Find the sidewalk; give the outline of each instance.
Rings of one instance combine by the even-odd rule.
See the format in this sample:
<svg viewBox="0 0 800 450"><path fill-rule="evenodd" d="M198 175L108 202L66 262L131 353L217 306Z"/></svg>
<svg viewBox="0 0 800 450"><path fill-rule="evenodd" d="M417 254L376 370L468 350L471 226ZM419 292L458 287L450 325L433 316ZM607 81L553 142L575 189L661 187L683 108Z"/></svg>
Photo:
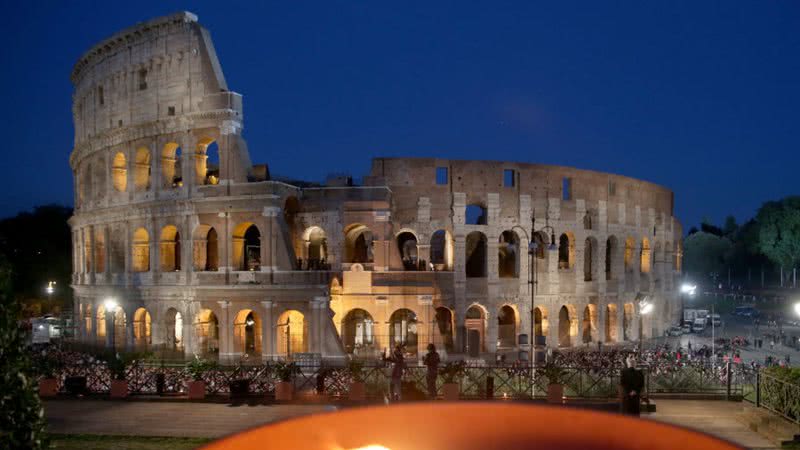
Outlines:
<svg viewBox="0 0 800 450"><path fill-rule="evenodd" d="M216 403L79 400L45 401L45 415L49 424L48 431L53 433L193 437L217 438L267 423L304 415L334 411L337 407L324 405L249 405L234 406ZM775 448L773 444L738 421L735 415L741 411L741 403L718 401L686 400L660 400L657 401L657 412L642 417L644 418L696 429L734 442L749 448Z"/></svg>

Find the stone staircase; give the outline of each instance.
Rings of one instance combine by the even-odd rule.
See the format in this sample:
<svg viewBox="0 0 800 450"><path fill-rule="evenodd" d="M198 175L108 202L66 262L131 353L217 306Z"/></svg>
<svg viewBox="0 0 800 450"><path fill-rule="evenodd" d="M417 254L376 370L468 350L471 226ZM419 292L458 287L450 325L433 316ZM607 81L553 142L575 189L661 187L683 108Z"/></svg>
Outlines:
<svg viewBox="0 0 800 450"><path fill-rule="evenodd" d="M800 448L800 427L769 411L743 402L741 411L735 417L750 429L757 432L778 446L792 448Z"/></svg>

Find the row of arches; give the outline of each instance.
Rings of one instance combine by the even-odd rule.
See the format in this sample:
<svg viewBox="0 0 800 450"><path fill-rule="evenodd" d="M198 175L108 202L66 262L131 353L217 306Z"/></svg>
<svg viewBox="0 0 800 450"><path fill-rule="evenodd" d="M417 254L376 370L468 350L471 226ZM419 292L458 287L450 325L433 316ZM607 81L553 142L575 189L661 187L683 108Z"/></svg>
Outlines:
<svg viewBox="0 0 800 450"><path fill-rule="evenodd" d="M107 165L101 160L86 163L78 179L78 195L81 202L95 197L101 199L105 196L107 173L110 173L112 190L116 192L127 192L131 189L137 192L150 190L154 183L152 172L154 159L151 150L148 146L138 146L130 153L123 151L114 152ZM201 136L198 140L193 153L195 184L199 185L210 184L217 184L219 180L219 150L215 138ZM176 142L167 142L162 147L160 153L160 173L155 182L162 189L178 188L183 185L183 158L181 146Z"/></svg>
<svg viewBox="0 0 800 450"><path fill-rule="evenodd" d="M149 311L143 307L136 309L129 325L124 309L118 307L110 316L105 306L101 304L96 308L94 336L102 344L106 342L108 333L113 333L113 344L118 349L124 349L127 344L128 326L131 326L132 345L138 349L148 349L152 344L152 329L153 325ZM295 310L285 310L277 319L273 325L276 331L276 349L278 356L289 356L293 354L308 352L308 325L302 312ZM236 354L254 356L262 354L262 327L261 316L253 309L242 309L235 314L232 325L233 329L233 349ZM196 351L204 356L217 358L220 350L220 323L215 313L209 309L203 309L195 316L192 325L196 342ZM162 326L163 350L182 352L184 348L184 316L174 308L169 308L164 315ZM84 325L86 332L91 335L93 328L91 305L83 305Z"/></svg>
<svg viewBox="0 0 800 450"><path fill-rule="evenodd" d="M622 336L619 337L617 305L611 304L606 306L605 326L603 330L599 330L599 312L596 304L586 305L580 313L574 305L562 305L557 312L557 346L568 347L580 343L586 344L597 341L602 336L604 342L633 341L634 304L628 303L623 306L622 327ZM376 348L376 321L368 311L356 307L345 314L341 322L341 339L346 352L358 356L374 356L380 350ZM402 307L391 314L388 323L388 343L392 346L401 342L408 353L417 354L418 327L424 325L418 321L416 313ZM475 358L487 350L486 340L489 314L486 308L478 304L473 304L467 309L463 326L465 331L464 351ZM520 325L520 316L513 305L502 305L497 312L497 350L514 348L517 344L517 335ZM430 340L448 352L454 350L454 312L446 307L436 307L434 333ZM534 336L549 336L550 318L546 307L537 306L532 313Z"/></svg>

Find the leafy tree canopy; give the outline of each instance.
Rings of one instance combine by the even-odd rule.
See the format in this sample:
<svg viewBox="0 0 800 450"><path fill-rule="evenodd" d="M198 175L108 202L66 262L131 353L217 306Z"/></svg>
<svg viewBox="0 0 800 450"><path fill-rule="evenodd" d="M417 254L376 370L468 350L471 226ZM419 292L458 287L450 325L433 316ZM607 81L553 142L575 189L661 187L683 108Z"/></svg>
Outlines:
<svg viewBox="0 0 800 450"><path fill-rule="evenodd" d="M758 250L777 265L788 268L797 266L800 261L800 196L791 196L778 201L766 202L759 210L755 219L758 225Z"/></svg>

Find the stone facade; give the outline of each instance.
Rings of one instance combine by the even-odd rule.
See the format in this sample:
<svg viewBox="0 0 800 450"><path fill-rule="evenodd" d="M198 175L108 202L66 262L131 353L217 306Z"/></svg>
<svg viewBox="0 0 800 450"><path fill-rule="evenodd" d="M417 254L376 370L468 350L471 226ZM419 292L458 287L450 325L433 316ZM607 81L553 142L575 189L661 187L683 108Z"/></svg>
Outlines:
<svg viewBox="0 0 800 450"><path fill-rule="evenodd" d="M673 192L650 183L616 175L563 167L505 162L396 158L376 158L361 187L337 178L322 186L271 180L266 165L252 165L243 136L242 96L228 89L209 34L191 13L180 13L136 25L98 44L81 58L72 72L75 143L70 159L75 181L75 214L71 221L73 240L73 285L81 339L103 345L132 348L152 347L181 356L204 352L230 362L246 354L258 361L284 357L336 359L349 354L371 357L398 342L406 342L408 352L421 354L430 342L446 352L482 358L529 349L529 335L543 336L549 346L575 346L597 342L620 343L662 333L679 315L675 281L680 269L682 228L673 215ZM654 313L640 317L643 301L654 304Z"/></svg>

